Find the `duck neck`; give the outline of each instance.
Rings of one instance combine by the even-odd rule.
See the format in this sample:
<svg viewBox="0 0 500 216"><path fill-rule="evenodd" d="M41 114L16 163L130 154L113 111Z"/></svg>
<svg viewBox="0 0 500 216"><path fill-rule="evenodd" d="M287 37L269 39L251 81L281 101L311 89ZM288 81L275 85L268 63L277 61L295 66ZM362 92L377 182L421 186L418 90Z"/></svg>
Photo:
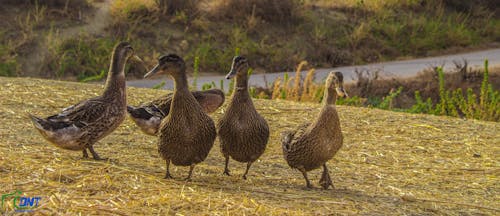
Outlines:
<svg viewBox="0 0 500 216"><path fill-rule="evenodd" d="M241 99L245 99L245 100L250 98L248 90L248 76L245 74L241 74L243 75L238 74L235 78L235 81L233 97L236 96Z"/></svg>
<svg viewBox="0 0 500 216"><path fill-rule="evenodd" d="M114 52L112 58L109 71L107 77L103 95L106 97L115 97L120 96L121 99L125 97L124 91L125 87L125 74L124 70L125 70L126 59L121 56L116 52Z"/></svg>
<svg viewBox="0 0 500 216"><path fill-rule="evenodd" d="M179 92L180 93L189 92L189 87L186 73L176 73L178 74L173 74L172 77L174 80L174 85L175 93Z"/></svg>
<svg viewBox="0 0 500 216"><path fill-rule="evenodd" d="M171 73L171 76L174 81L174 90L171 103L169 108L169 112L172 119L178 118L180 114L182 115L187 111L185 110L193 109L193 105L197 104L196 100L189 90L189 88L186 74L184 73ZM191 110L191 115L193 112Z"/></svg>
<svg viewBox="0 0 500 216"><path fill-rule="evenodd" d="M327 106L330 105L335 105L337 97L337 93L335 89L333 88L327 88L329 87L325 88L324 96L323 105Z"/></svg>

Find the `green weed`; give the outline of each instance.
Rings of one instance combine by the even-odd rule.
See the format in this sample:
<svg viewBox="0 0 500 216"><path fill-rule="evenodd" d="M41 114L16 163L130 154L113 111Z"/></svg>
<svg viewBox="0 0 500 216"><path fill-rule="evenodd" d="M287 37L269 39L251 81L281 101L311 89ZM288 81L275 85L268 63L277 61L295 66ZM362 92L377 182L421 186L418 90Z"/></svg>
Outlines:
<svg viewBox="0 0 500 216"><path fill-rule="evenodd" d="M197 81L199 74L199 57L196 56L194 59L194 69L193 74L192 89L197 90Z"/></svg>
<svg viewBox="0 0 500 216"><path fill-rule="evenodd" d="M165 80L164 82L163 80L162 82L157 84L152 87L152 89L162 89L166 84Z"/></svg>
<svg viewBox="0 0 500 216"><path fill-rule="evenodd" d="M465 97L461 88L453 90L446 90L444 86L445 86L444 74L442 68L438 68L437 70L439 81L439 102L434 106L430 98L425 101L422 100L419 92L415 92L416 104L407 111L417 113L426 113L438 115L444 115L492 121L500 121L500 93L498 90L494 90L492 85L489 82L489 77L488 62L486 59L484 66L483 79L479 95L476 95L471 88L467 89Z"/></svg>

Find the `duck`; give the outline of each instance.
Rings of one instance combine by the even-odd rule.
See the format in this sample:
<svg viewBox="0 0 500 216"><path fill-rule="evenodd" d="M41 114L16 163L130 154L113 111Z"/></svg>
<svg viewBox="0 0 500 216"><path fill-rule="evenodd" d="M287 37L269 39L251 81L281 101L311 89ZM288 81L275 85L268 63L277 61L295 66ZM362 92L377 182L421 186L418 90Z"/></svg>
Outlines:
<svg viewBox="0 0 500 216"><path fill-rule="evenodd" d="M248 61L245 57L239 56L234 56L230 72L227 74L226 79L230 79L235 78L234 90L229 104L224 114L219 120L217 126L218 134L220 143L221 151L225 159L225 166L223 174L230 176L229 163L230 158L242 163L246 163L246 169L242 177L243 179L247 179L247 175L251 166L265 151L269 138L269 127L267 122L256 110L252 100L248 91L248 77L247 73L249 65Z"/></svg>
<svg viewBox="0 0 500 216"><path fill-rule="evenodd" d="M339 117L335 105L337 97L348 97L343 85L343 74L340 72L330 72L325 83L325 88L321 110L315 121L311 123L305 123L299 126L296 130L283 132L281 138L283 154L285 159L290 167L298 170L302 173L305 180L307 188L313 188L306 173L317 168L323 167L323 172L319 183L323 189L328 189L330 185L334 188L326 163L339 151L343 144L343 137Z"/></svg>
<svg viewBox="0 0 500 216"><path fill-rule="evenodd" d="M136 125L140 128L142 132L148 135L156 135L160 126L161 121L169 114L171 104L173 96L173 92L168 94L154 100L143 104L137 107L131 106L127 106L127 111L130 117ZM203 91L191 91L192 94L203 109L204 112L209 113L213 113L224 103L225 99L225 95L223 91L219 89L211 89Z"/></svg>
<svg viewBox="0 0 500 216"><path fill-rule="evenodd" d="M206 113L188 88L185 62L181 57L175 54L167 54L159 57L157 65L143 77L147 78L154 75L167 74L174 80L174 89L169 112L167 116L161 121L157 134L158 138L158 151L160 155L166 162L166 170L165 179L169 179L173 178L170 172L170 164L178 166L190 166L188 176L184 179L190 182L195 165L204 161L214 144L216 137L216 130L214 122Z"/></svg>
<svg viewBox="0 0 500 216"><path fill-rule="evenodd" d="M43 118L30 114L29 115L34 126L47 141L62 149L78 151L83 151L83 158L88 158L87 150L90 152L95 160L104 160L107 158L101 158L98 153L94 150L94 144L111 133L122 123L126 116L126 99L125 66L128 60L134 60L142 64L142 60L134 54L134 50L129 42L120 42L114 48L111 57L111 61L103 93L99 96L88 99L63 109L60 113Z"/></svg>

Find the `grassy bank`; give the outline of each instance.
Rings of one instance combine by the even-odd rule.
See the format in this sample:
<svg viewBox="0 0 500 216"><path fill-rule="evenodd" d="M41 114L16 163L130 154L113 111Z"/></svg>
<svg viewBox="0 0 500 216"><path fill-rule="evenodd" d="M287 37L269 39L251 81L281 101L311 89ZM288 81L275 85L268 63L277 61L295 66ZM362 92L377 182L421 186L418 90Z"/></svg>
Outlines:
<svg viewBox="0 0 500 216"><path fill-rule="evenodd" d="M300 124L315 117L319 110L318 103L301 103L279 100L254 100L258 111L268 120L271 130L271 137L266 152L254 165L247 181L240 179L244 169L244 164L232 163L233 176L227 177L222 175L224 161L216 143L206 161L196 167L192 182L162 179L165 169L164 163L157 154L156 138L142 134L129 119L114 132L96 145L96 149L102 156L112 158L111 162L98 162L81 158L81 152L72 152L58 149L45 142L32 126L26 112L44 116L52 114L67 106L97 94L102 90L103 86L24 78L0 78L0 112L3 122L0 126L0 193L5 194L20 190L24 196L41 196L40 207L35 210L34 214L99 214L122 215L150 214L171 215L214 214L263 215L392 214L435 214L439 215L474 214L494 215L499 212L494 196L500 189L498 182L498 149L500 124L496 123L437 116L391 112L377 109L337 106L344 136L344 146L329 164L336 190L306 189L300 172L289 169L282 156L279 141L280 131L294 128ZM127 91L129 103L135 105L162 95L165 91L130 88ZM175 177L180 178L187 174L187 169L177 167L172 170ZM310 178L316 186L320 176L320 170L310 173ZM8 200L5 207L0 212L9 214L13 211L12 202ZM224 106L211 116L217 120L225 110Z"/></svg>
<svg viewBox="0 0 500 216"><path fill-rule="evenodd" d="M293 69L297 63L305 59L316 67L327 67L433 55L485 46L498 46L500 39L498 9L488 1L443 0L439 1L417 0L400 1L388 0L366 1L353 0L339 1L308 0L304 1L292 0L191 0L187 1L171 0L114 0L107 11L106 28L96 34L85 31L68 37L67 29L73 26L90 26L94 23L86 23L93 15L97 9L91 6L101 1L69 1L73 4L84 4L89 9L76 11L77 6L60 4L39 4L35 1L5 4L1 22L6 27L0 34L1 45L0 50L0 76L34 76L81 80L101 73L100 68L106 68L109 54L100 50L110 50L114 42L122 40L131 41L140 56L151 64L160 53L175 52L186 58L192 68L195 56L199 58L201 72L217 72L226 71L234 54L239 53L247 56L258 71L280 71ZM30 53L43 53L43 58L38 59ZM141 74L132 68L131 74ZM30 69L30 65L38 66Z"/></svg>

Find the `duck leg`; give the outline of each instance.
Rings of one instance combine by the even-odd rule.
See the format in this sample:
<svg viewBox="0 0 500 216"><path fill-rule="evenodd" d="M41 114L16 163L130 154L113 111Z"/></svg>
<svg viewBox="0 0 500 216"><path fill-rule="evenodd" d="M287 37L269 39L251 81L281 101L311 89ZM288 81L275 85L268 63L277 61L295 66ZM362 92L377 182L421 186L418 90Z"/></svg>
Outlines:
<svg viewBox="0 0 500 216"><path fill-rule="evenodd" d="M251 166L253 162L248 162L247 165L246 170L243 176L243 179L246 180L247 179L247 175Z"/></svg>
<svg viewBox="0 0 500 216"><path fill-rule="evenodd" d="M332 188L335 188L332 181L330 176L329 173L328 169L325 162L325 164L323 166L323 172L320 180L319 183L325 190L329 188L329 186L332 186Z"/></svg>
<svg viewBox="0 0 500 216"><path fill-rule="evenodd" d="M228 175L226 176L230 176L230 172L228 166L230 157L229 159L229 156L225 156L225 168L223 174Z"/></svg>
<svg viewBox="0 0 500 216"><path fill-rule="evenodd" d="M107 158L101 158L93 148L93 147L91 144L88 148L92 155L95 160L107 160Z"/></svg>
<svg viewBox="0 0 500 216"><path fill-rule="evenodd" d="M190 164L190 168L188 176L185 180L187 181L191 181L192 174L195 166L193 163L191 166Z"/></svg>
<svg viewBox="0 0 500 216"><path fill-rule="evenodd" d="M303 175L305 179L306 183L306 187L309 188L313 188L309 180L307 175L307 171L303 168L299 169L299 170Z"/></svg>
<svg viewBox="0 0 500 216"><path fill-rule="evenodd" d="M165 179L173 179L173 178L170 173L169 169L170 165L170 161L168 158L166 161L166 174L164 178Z"/></svg>
<svg viewBox="0 0 500 216"><path fill-rule="evenodd" d="M89 157L86 149L83 149L83 158L88 158Z"/></svg>

